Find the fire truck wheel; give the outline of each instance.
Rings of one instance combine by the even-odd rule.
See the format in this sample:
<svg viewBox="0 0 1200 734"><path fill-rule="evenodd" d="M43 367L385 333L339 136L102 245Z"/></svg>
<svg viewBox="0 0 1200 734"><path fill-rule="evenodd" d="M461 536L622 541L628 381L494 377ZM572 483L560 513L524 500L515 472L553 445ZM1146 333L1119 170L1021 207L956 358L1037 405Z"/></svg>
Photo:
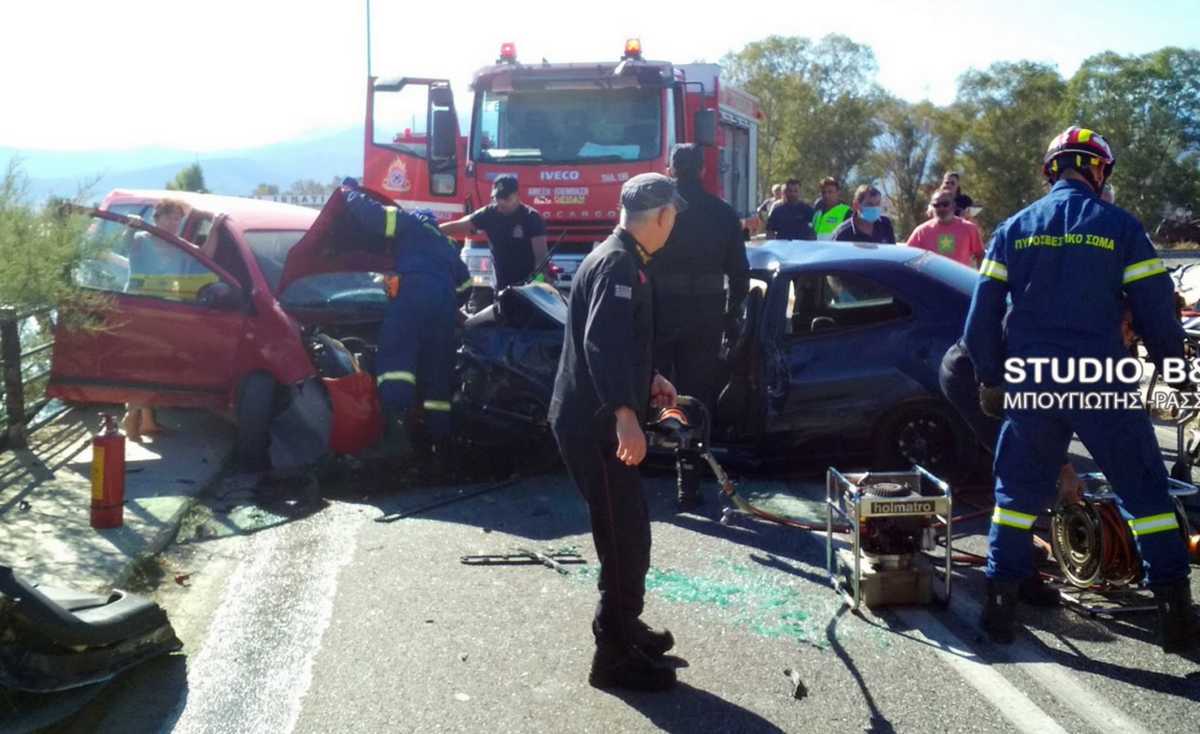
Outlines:
<svg viewBox="0 0 1200 734"><path fill-rule="evenodd" d="M943 479L958 478L958 474L970 468L967 464L970 432L949 406L931 402L903 406L884 416L877 425L873 444L873 464L876 469L893 471L911 468L915 463Z"/></svg>
<svg viewBox="0 0 1200 734"><path fill-rule="evenodd" d="M269 459L269 431L273 412L276 383L272 376L263 372L255 372L244 378L239 388L236 409L237 432L236 457L239 470L246 472L264 471L270 468Z"/></svg>

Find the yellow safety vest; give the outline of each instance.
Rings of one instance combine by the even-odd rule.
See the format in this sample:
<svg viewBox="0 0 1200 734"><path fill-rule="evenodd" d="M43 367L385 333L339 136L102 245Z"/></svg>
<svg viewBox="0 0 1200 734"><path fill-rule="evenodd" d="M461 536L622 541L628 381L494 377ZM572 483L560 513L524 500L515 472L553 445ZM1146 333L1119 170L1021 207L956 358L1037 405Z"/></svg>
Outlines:
<svg viewBox="0 0 1200 734"><path fill-rule="evenodd" d="M844 204L838 204L825 212L815 212L812 223L813 229L819 239L832 239L835 231L846 218L851 208Z"/></svg>

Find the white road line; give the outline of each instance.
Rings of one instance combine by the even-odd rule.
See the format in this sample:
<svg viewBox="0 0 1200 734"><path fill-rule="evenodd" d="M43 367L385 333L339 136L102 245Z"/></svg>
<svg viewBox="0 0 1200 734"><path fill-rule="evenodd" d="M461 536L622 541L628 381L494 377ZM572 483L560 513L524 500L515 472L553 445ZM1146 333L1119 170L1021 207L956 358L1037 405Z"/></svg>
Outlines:
<svg viewBox="0 0 1200 734"><path fill-rule="evenodd" d="M1124 734L1149 734L1149 730L1088 688L1058 664L1050 660L1032 644L1018 635L1017 640L1010 646L996 646L998 653L1011 661L1014 666L1036 680L1044 689L1099 731L1118 731ZM950 608L953 614L969 624L975 624L982 610L978 602L959 594L952 597Z"/></svg>
<svg viewBox="0 0 1200 734"><path fill-rule="evenodd" d="M290 734L299 719L303 697L311 684L313 663L332 615L338 572L353 556L359 526L339 520L331 507L320 515L288 526L264 530L251 537L244 548L243 559L230 578L202 648L189 660L187 697L172 730L177 734L233 731Z"/></svg>
<svg viewBox="0 0 1200 734"><path fill-rule="evenodd" d="M936 652L943 661L987 700L1019 731L1034 734L1066 734L1066 730L1032 701L997 670L981 659L967 645L927 610L897 608L893 613L909 626L913 633L922 636L935 646Z"/></svg>

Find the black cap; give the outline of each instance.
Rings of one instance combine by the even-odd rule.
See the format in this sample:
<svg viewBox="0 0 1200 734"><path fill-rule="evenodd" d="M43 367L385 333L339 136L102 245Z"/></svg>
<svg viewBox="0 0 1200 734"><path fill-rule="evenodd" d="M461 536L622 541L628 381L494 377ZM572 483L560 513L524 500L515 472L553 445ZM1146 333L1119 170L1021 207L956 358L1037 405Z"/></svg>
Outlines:
<svg viewBox="0 0 1200 734"><path fill-rule="evenodd" d="M678 212L683 212L687 207L687 202L678 194L674 180L661 174L653 173L645 173L632 177L622 185L620 199L622 208L631 213L656 209L672 203Z"/></svg>
<svg viewBox="0 0 1200 734"><path fill-rule="evenodd" d="M518 191L518 180L514 175L500 175L494 180L492 192L493 197L498 199L507 198Z"/></svg>
<svg viewBox="0 0 1200 734"><path fill-rule="evenodd" d="M704 167L703 152L699 146L691 143L676 144L671 151L670 164L677 176L685 176L689 175L698 176Z"/></svg>

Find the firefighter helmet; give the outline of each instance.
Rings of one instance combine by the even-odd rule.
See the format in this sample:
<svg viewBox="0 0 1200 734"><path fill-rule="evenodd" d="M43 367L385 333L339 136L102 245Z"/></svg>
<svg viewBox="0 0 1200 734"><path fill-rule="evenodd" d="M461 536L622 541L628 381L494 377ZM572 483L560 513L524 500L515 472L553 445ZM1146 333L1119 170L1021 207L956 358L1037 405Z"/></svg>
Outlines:
<svg viewBox="0 0 1200 734"><path fill-rule="evenodd" d="M1060 172L1068 168L1083 170L1092 166L1103 166L1103 177L1100 184L1109 177L1115 164L1115 157L1107 141L1099 134L1089 129L1072 126L1060 134L1051 141L1044 157L1043 173L1052 182L1056 180Z"/></svg>

